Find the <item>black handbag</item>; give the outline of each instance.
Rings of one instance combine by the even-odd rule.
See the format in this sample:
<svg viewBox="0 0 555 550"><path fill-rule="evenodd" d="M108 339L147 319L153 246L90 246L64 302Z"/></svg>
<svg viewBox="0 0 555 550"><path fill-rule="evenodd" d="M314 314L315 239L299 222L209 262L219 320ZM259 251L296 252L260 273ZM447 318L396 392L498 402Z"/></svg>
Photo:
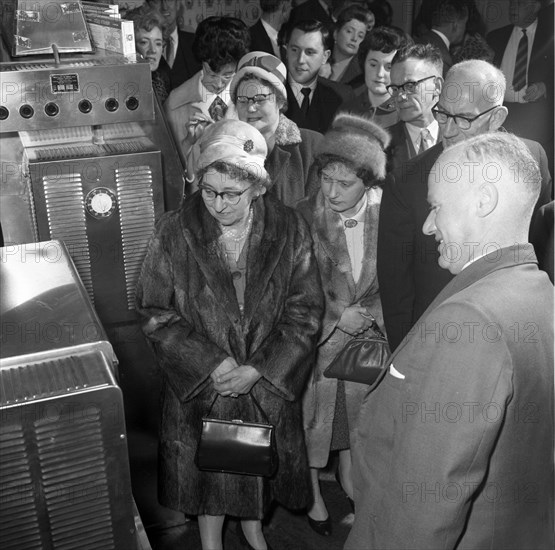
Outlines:
<svg viewBox="0 0 555 550"><path fill-rule="evenodd" d="M195 463L200 470L246 475L270 477L275 473L278 463L278 458L275 440L275 427L269 423L266 415L253 395L249 394L253 402L260 412L265 423L245 422L241 420L224 420L206 417L202 419L202 429L195 458ZM217 398L212 402L208 415L211 411Z"/></svg>
<svg viewBox="0 0 555 550"><path fill-rule="evenodd" d="M375 321L362 336L351 339L346 345L335 357L323 373L325 377L372 385L376 380L383 369L387 367L391 353L387 340Z"/></svg>

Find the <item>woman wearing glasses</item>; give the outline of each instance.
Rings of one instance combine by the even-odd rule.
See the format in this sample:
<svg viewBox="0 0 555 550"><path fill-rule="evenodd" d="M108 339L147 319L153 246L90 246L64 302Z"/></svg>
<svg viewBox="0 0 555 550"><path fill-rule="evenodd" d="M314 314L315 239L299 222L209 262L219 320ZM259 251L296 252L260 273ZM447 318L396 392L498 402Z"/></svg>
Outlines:
<svg viewBox="0 0 555 550"><path fill-rule="evenodd" d="M191 148L207 124L223 119L230 104L229 85L235 73L238 61L248 50L250 39L248 28L241 20L231 17L214 16L206 18L198 25L192 47L194 56L202 63L202 70L171 92L165 104L167 117L175 139L183 162L189 173L192 169L186 163Z"/></svg>
<svg viewBox="0 0 555 550"><path fill-rule="evenodd" d="M323 309L321 288L309 230L301 216L265 192L270 180L264 166L267 150L265 139L254 127L241 121L227 120L208 126L200 141L199 190L184 202L180 210L167 213L160 220L145 259L137 291L138 310L147 319L143 330L152 344L162 375L162 416L160 426L160 503L198 518L203 550L222 549L222 528L226 514L241 520L238 534L245 537L250 548L268 549L260 523L273 500L291 508L307 507L311 497L309 473L303 435L300 398L309 373ZM272 478L199 471L194 462L203 416L259 422L264 421L250 396L254 396L275 428L279 467Z"/></svg>
<svg viewBox="0 0 555 550"><path fill-rule="evenodd" d="M287 107L287 95L285 87L286 77L286 66L277 58L264 52L259 51L247 54L239 61L237 73L231 83L231 95L239 120L246 122L260 131L266 141L268 149L268 157L265 165L272 181L269 191L276 196L286 205L292 206L305 197L309 188L316 185L316 178L310 172L315 150L321 141L322 135L309 129L299 129L297 125L283 114Z"/></svg>
<svg viewBox="0 0 555 550"><path fill-rule="evenodd" d="M380 185L386 174L386 148L389 142L388 132L365 117L340 112L335 118L321 145L315 162L320 184L318 193L300 203L299 209L310 225L325 298L325 314L318 344L317 361L303 399L303 411L306 441L314 495L314 502L308 513L309 524L319 535L331 535L332 523L320 491L318 470L326 466L331 451L339 451L339 468L336 477L350 501L354 512L351 470L351 454L358 410L369 386L324 377L323 372L333 359L353 337L361 334L372 325L374 319L383 331L383 317L376 270L376 256L378 221L382 191Z"/></svg>

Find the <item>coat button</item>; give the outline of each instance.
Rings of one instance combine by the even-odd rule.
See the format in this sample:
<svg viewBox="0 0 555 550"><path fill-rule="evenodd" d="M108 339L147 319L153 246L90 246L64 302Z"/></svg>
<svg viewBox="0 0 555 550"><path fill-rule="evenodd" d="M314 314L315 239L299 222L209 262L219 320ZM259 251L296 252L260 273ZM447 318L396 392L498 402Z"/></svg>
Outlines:
<svg viewBox="0 0 555 550"><path fill-rule="evenodd" d="M242 275L241 272L237 271L233 271L235 272L232 272L232 278L233 280L237 280L241 279Z"/></svg>

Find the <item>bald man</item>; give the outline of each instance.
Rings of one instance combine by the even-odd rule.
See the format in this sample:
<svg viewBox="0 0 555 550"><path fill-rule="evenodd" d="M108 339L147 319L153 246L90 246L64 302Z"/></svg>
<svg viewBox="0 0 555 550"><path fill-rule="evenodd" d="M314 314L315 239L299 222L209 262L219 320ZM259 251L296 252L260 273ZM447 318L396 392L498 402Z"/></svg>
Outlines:
<svg viewBox="0 0 555 550"><path fill-rule="evenodd" d="M512 134L496 132L475 137L446 149L437 160L428 179L429 214L421 230L436 241L438 266L454 275L390 359L390 365L371 390L361 408L353 449L353 484L355 488L356 518L345 547L350 550L521 549L554 549L553 462L553 287L546 273L539 270L532 245L528 244L528 230L541 185L540 171L525 145Z"/></svg>
<svg viewBox="0 0 555 550"><path fill-rule="evenodd" d="M454 65L447 74L438 102L432 110L439 125L441 142L403 164L396 170L384 186L380 212L377 268L386 329L391 348L395 349L432 301L453 276L448 271L440 269L435 261L436 247L433 237L422 234L421 227L428 214L427 193L427 180L433 165L445 147L461 142L474 136L501 130L508 112L503 103L506 84L504 74L498 69L485 61L471 60ZM524 140L528 149L541 168L541 190L536 209L550 201L552 184L545 152L537 142Z"/></svg>

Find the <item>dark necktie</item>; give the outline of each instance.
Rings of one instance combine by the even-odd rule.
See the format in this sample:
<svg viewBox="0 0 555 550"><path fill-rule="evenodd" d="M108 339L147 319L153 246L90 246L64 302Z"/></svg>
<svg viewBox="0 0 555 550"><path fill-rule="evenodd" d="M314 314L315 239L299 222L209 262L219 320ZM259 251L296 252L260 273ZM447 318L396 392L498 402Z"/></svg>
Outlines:
<svg viewBox="0 0 555 550"><path fill-rule="evenodd" d="M228 107L224 101L218 96L216 97L210 106L208 110L210 117L216 122L217 122L223 119L226 113Z"/></svg>
<svg viewBox="0 0 555 550"><path fill-rule="evenodd" d="M515 92L517 92L524 88L526 84L528 53L528 38L526 34L526 30L522 29L523 34L519 42L516 56L514 74L512 85Z"/></svg>
<svg viewBox="0 0 555 550"><path fill-rule="evenodd" d="M304 97L303 98L301 106L301 112L303 113L304 117L308 117L308 113L310 104L310 98L311 88L307 87L303 87L305 88L301 88L301 92Z"/></svg>

